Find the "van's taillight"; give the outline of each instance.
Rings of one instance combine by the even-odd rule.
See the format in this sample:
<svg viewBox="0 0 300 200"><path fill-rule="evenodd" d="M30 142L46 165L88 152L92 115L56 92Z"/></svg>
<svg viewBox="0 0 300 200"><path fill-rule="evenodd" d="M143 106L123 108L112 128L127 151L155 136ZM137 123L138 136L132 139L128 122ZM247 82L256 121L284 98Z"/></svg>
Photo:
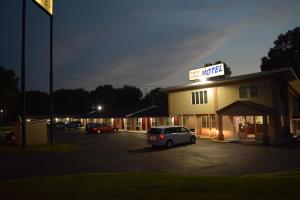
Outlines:
<svg viewBox="0 0 300 200"><path fill-rule="evenodd" d="M160 141L164 140L164 135L162 134L159 135L159 139Z"/></svg>

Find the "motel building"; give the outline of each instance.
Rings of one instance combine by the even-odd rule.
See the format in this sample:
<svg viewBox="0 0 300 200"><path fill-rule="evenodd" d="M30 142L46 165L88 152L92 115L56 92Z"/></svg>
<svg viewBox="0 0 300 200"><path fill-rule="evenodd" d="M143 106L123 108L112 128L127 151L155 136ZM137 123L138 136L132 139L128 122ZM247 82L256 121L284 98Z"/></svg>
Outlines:
<svg viewBox="0 0 300 200"><path fill-rule="evenodd" d="M175 124L184 126L196 132L199 137L223 140L232 140L253 142L269 144L282 142L288 138L289 133L299 136L300 130L300 109L299 105L300 81L292 69L288 68L250 74L221 79L214 81L205 81L205 76L210 75L208 70L203 67L198 70L207 70L204 72L195 72L195 70L190 71L190 80L194 80L198 79L199 81L190 84L166 88L162 90L168 93L168 102L169 116L177 121ZM214 71L220 72L224 71L224 65L221 68Z"/></svg>
<svg viewBox="0 0 300 200"><path fill-rule="evenodd" d="M137 110L132 111L124 110L114 110L116 111L107 110L95 111L90 113L84 118L79 120L85 125L88 123L104 123L108 124L113 125L119 129L119 130L141 132L145 132L149 129L154 126L167 125L173 125L172 119L168 117L168 113L166 109L154 105L149 107L148 107Z"/></svg>

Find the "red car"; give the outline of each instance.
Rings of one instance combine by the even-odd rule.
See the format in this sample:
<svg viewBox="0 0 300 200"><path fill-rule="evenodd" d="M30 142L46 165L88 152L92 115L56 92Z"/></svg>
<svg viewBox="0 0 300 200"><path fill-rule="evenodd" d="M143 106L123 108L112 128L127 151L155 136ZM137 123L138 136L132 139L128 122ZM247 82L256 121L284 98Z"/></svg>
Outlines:
<svg viewBox="0 0 300 200"><path fill-rule="evenodd" d="M89 133L99 134L102 133L113 133L118 131L118 128L112 125L106 124L97 124L97 125L90 127L88 130Z"/></svg>

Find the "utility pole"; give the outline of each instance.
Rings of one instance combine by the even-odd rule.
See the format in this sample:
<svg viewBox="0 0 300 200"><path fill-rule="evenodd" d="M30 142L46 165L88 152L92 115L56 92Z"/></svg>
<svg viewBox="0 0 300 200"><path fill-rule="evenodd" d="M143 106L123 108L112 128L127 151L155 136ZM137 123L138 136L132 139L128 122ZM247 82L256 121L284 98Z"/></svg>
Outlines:
<svg viewBox="0 0 300 200"><path fill-rule="evenodd" d="M54 144L54 138L53 129L54 123L53 125L54 110L54 106L53 89L53 15L50 15L50 78L49 76L50 80L50 143L52 147Z"/></svg>
<svg viewBox="0 0 300 200"><path fill-rule="evenodd" d="M21 65L21 89L22 103L21 120L22 126L21 124L22 140L22 148L24 149L26 146L26 79L25 81L26 75L25 71L26 61L25 57L26 55L26 44L25 39L26 41L26 5L27 1L25 0L23 0L22 11L22 39Z"/></svg>

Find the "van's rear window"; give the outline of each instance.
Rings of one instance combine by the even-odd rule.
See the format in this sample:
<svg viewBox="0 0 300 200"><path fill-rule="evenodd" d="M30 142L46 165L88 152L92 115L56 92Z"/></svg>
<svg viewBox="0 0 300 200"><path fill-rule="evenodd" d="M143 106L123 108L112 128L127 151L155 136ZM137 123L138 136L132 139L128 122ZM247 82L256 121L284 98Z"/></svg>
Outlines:
<svg viewBox="0 0 300 200"><path fill-rule="evenodd" d="M148 134L160 134L161 133L161 129L157 128L151 128L148 132Z"/></svg>

